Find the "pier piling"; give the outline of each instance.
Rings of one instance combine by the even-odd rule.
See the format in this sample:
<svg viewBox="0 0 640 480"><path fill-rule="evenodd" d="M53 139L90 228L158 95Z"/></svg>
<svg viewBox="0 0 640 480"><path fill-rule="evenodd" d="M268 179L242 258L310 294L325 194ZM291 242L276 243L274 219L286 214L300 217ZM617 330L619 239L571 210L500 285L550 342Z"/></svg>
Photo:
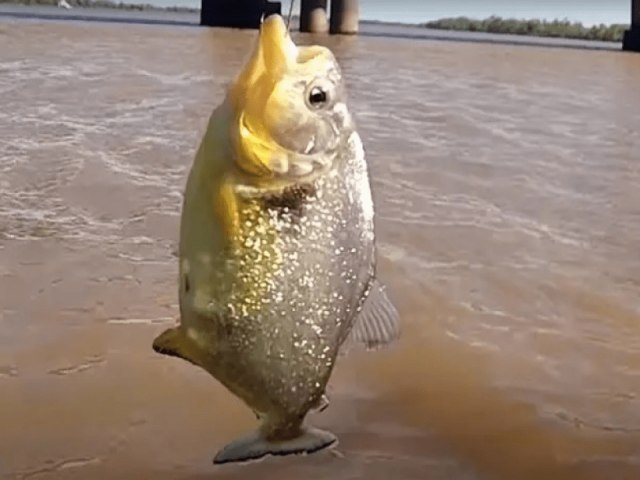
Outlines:
<svg viewBox="0 0 640 480"><path fill-rule="evenodd" d="M259 29L262 16L276 13L281 15L281 3L264 0L202 0L200 24L204 26L238 28Z"/></svg>
<svg viewBox="0 0 640 480"><path fill-rule="evenodd" d="M359 22L359 0L331 0L330 19L330 33L335 34L354 34L358 32Z"/></svg>
<svg viewBox="0 0 640 480"><path fill-rule="evenodd" d="M623 41L623 50L640 52L640 0L631 0L631 25L629 30L625 31Z"/></svg>
<svg viewBox="0 0 640 480"><path fill-rule="evenodd" d="M302 0L300 11L300 32L319 33L326 33L329 29L329 25L327 15L327 0Z"/></svg>

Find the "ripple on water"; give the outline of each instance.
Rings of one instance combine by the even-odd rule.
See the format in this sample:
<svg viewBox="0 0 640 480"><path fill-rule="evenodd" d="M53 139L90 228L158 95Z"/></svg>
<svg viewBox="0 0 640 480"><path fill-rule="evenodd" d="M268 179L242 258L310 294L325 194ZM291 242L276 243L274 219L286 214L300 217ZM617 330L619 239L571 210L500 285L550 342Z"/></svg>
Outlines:
<svg viewBox="0 0 640 480"><path fill-rule="evenodd" d="M48 373L52 375L63 376L80 373L81 372L104 365L106 361L103 356L93 356L88 358L83 362L81 363L49 370Z"/></svg>
<svg viewBox="0 0 640 480"><path fill-rule="evenodd" d="M18 371L16 367L9 365L0 365L0 378L3 377L17 377L18 375Z"/></svg>

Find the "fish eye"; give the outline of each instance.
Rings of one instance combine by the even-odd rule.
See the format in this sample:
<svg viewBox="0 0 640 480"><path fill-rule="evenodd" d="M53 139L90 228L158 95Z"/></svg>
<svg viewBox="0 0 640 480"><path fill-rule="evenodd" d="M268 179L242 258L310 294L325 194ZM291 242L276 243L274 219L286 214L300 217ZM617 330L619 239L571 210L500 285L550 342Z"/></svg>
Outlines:
<svg viewBox="0 0 640 480"><path fill-rule="evenodd" d="M308 95L307 101L311 108L316 109L320 109L324 107L328 103L329 99L329 93L327 89L321 86L316 85L309 90Z"/></svg>

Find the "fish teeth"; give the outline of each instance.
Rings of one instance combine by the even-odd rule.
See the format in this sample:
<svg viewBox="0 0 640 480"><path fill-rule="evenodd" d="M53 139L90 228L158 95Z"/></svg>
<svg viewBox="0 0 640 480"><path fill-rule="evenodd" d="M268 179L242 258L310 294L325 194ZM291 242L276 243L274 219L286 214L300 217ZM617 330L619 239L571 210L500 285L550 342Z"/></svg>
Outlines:
<svg viewBox="0 0 640 480"><path fill-rule="evenodd" d="M314 168L311 162L304 160L298 160L290 165L289 171L292 175L297 176L304 176L310 174Z"/></svg>
<svg viewBox="0 0 640 480"><path fill-rule="evenodd" d="M276 155L271 158L270 167L273 172L279 174L283 174L287 173L290 167L288 159L286 155Z"/></svg>
<svg viewBox="0 0 640 480"><path fill-rule="evenodd" d="M329 157L321 156L316 156L312 158L313 162L313 163L320 167L325 168L329 166L331 160Z"/></svg>
<svg viewBox="0 0 640 480"><path fill-rule="evenodd" d="M307 145L307 146L304 151L305 156L306 155L310 153L314 147L315 145L315 135L309 142Z"/></svg>

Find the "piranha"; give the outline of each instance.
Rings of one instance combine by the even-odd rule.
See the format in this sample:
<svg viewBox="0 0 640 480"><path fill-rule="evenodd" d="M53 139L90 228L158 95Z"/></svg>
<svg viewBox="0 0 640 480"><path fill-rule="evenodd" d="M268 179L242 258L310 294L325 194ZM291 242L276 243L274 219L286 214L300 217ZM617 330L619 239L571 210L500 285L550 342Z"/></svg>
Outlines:
<svg viewBox="0 0 640 480"><path fill-rule="evenodd" d="M326 46L296 46L281 15L271 15L262 20L256 46L244 68L230 85L223 102L213 111L189 173L183 200L179 244L179 323L155 338L152 349L161 354L178 357L205 370L254 411L261 424L256 432L229 443L218 452L213 463L237 462L260 459L266 455L310 454L336 444L336 435L305 424L306 414L328 406L325 390L335 364L348 344L363 345L369 349L389 344L399 336L398 314L377 277L373 203L364 149L347 107L344 79L334 54Z"/></svg>

